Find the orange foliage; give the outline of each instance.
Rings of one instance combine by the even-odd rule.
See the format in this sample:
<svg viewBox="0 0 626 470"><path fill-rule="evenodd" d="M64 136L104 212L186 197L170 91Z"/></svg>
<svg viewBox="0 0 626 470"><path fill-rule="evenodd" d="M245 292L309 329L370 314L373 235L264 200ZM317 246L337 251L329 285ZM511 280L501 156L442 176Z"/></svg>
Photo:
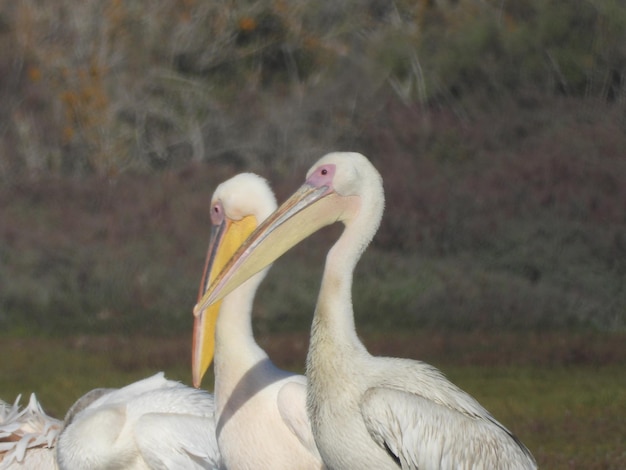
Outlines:
<svg viewBox="0 0 626 470"><path fill-rule="evenodd" d="M250 17L244 17L239 20L238 25L240 30L242 31L249 32L255 30L257 27L257 23L255 19Z"/></svg>
<svg viewBox="0 0 626 470"><path fill-rule="evenodd" d="M41 79L42 75L41 69L35 66L29 66L27 70L27 74L30 81L35 82L39 81Z"/></svg>

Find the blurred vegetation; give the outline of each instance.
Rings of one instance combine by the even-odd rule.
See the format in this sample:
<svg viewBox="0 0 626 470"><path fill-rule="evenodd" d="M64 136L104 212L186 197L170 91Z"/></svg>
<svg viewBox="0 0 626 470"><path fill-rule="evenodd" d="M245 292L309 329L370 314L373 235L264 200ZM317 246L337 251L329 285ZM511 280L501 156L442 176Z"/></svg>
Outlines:
<svg viewBox="0 0 626 470"><path fill-rule="evenodd" d="M225 160L249 168L280 171L307 163L329 147L361 146L366 124L394 95L408 106L433 113L444 107L461 119L470 120L489 110L498 116L542 105L547 98L566 97L599 101L591 107L609 103L623 110L626 62L626 11L619 0L582 0L574 3L555 0L444 0L292 1L279 0L200 2L193 0L122 1L68 0L50 3L27 0L4 3L0 10L0 63L2 114L0 179L43 173L112 175L131 169L156 169L191 161ZM463 158L465 143L430 128L430 137L453 141L439 144L439 158ZM416 126L428 133L425 122L404 123L407 131ZM514 135L503 144L516 143Z"/></svg>
<svg viewBox="0 0 626 470"><path fill-rule="evenodd" d="M26 0L0 6L0 311L0 329L23 334L120 331L159 334L188 331L208 235L207 203L216 184L239 171L256 171L271 180L281 200L297 186L309 165L328 150L358 150L369 156L384 176L388 208L380 231L356 274L355 297L359 328L525 329L624 330L626 317L626 10L618 0L414 1L243 1L199 2L194 0L45 2ZM308 329L325 251L338 230L330 228L277 263L259 295L257 327L261 332Z"/></svg>

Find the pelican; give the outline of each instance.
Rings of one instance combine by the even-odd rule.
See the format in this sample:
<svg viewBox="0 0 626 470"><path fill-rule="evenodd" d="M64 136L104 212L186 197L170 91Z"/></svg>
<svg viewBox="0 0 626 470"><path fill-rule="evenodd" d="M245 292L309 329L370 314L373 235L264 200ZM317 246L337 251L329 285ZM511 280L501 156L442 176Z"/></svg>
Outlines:
<svg viewBox="0 0 626 470"><path fill-rule="evenodd" d="M57 442L57 461L59 470L101 470L115 468L135 470L185 468L190 469L220 469L220 460L215 435L214 408L213 395L165 378L162 372L153 376L128 385L120 389L95 389L82 397L69 409Z"/></svg>
<svg viewBox="0 0 626 470"><path fill-rule="evenodd" d="M277 368L255 341L251 321L252 304L256 291L269 267L255 275L218 303L205 310L199 311L195 318L192 363L194 385L198 387L214 356L216 434L223 461L227 468L240 469L319 469L323 466L313 438L306 411L306 378ZM276 209L275 198L265 179L250 173L243 173L217 186L211 204L211 234L203 278L200 287L199 297L219 270L257 225Z"/></svg>
<svg viewBox="0 0 626 470"><path fill-rule="evenodd" d="M251 235L215 278L195 309L200 310L217 301L254 273L275 260L291 247L322 227L339 221L344 224L344 231L327 254L321 286L314 315L307 361L307 407L316 444L327 467L331 469L375 468L380 469L536 469L536 462L527 448L472 397L447 380L439 370L422 362L403 358L377 357L370 355L356 334L351 296L353 269L379 227L384 207L384 196L381 176L364 155L356 153L331 153L319 160L307 174L306 183Z"/></svg>
<svg viewBox="0 0 626 470"><path fill-rule="evenodd" d="M32 469L41 470L56 469L54 449L58 435L63 422L47 415L43 410L35 395L31 394L28 405L21 410L19 405L21 394L12 405L0 400L0 470Z"/></svg>

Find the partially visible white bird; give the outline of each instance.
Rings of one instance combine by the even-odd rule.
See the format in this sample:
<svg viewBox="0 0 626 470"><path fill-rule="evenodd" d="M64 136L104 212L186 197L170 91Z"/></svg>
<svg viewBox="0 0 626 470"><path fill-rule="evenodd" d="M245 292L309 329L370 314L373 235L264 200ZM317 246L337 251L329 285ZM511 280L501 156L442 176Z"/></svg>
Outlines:
<svg viewBox="0 0 626 470"><path fill-rule="evenodd" d="M57 442L57 462L60 470L100 470L117 468L130 470L161 469L220 469L220 459L215 435L214 402L211 394L165 378L163 372L118 389L99 389L90 392L77 401L68 412Z"/></svg>
<svg viewBox="0 0 626 470"><path fill-rule="evenodd" d="M256 342L253 335L251 315L255 293L267 270L257 274L217 304L196 315L194 327L193 368L194 385L198 387L214 355L215 368L216 434L225 467L239 470L246 469L321 469L323 465L315 444L306 412L306 378L277 368ZM275 198L266 181L257 175L244 172L217 186L211 204L211 233L205 269L200 288L200 296L220 269L252 231L276 208Z"/></svg>
<svg viewBox="0 0 626 470"><path fill-rule="evenodd" d="M31 394L28 405L20 410L19 402L22 396L20 394L12 405L0 400L0 470L26 470L30 469L37 470L56 469L54 447L63 422L51 417L46 414L37 400L35 394Z"/></svg>
<svg viewBox="0 0 626 470"><path fill-rule="evenodd" d="M331 153L319 160L307 174L306 183L253 233L215 278L195 310L201 310L222 298L255 273L274 261L291 247L322 227L337 222L344 223L344 231L328 253L314 317L307 361L307 406L317 447L327 467L333 469L479 469L536 470L536 462L527 448L472 397L447 380L440 371L422 362L406 359L371 356L356 335L351 295L353 269L378 228L383 213L384 197L381 175L365 157L356 153Z"/></svg>

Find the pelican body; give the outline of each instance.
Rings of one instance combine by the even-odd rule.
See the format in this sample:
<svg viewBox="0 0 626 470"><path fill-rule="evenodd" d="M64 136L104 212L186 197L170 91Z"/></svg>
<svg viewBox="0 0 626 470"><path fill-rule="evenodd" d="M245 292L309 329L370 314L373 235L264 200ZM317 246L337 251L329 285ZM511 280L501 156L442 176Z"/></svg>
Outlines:
<svg viewBox="0 0 626 470"><path fill-rule="evenodd" d="M363 155L356 153L330 153L316 163L308 173L305 184L261 225L251 235L215 278L195 309L201 309L219 300L251 276L318 229L336 222L344 223L344 231L328 253L312 325L307 362L307 407L316 444L328 469L374 468L379 469L536 469L536 463L528 449L473 398L450 382L435 368L417 360L371 356L356 335L351 295L353 269L379 226L384 206L382 177Z"/></svg>
<svg viewBox="0 0 626 470"><path fill-rule="evenodd" d="M57 461L60 470L101 470L117 468L130 470L165 469L181 468L188 469L220 469L220 460L215 436L214 407L213 396L203 391L188 387L178 382L165 379L163 372L118 389L97 389L88 393L76 402L68 412L57 443Z"/></svg>
<svg viewBox="0 0 626 470"><path fill-rule="evenodd" d="M239 469L319 469L323 466L315 445L306 412L306 377L278 369L254 339L251 320L251 314L255 293L268 269L255 275L218 303L203 311L197 312L194 328L193 367L194 386L199 386L205 372L214 357L216 435L225 468ZM254 228L276 208L275 198L266 181L257 175L246 173L233 177L216 188L211 205L211 234L203 278L201 282L199 296L203 294L210 282Z"/></svg>

